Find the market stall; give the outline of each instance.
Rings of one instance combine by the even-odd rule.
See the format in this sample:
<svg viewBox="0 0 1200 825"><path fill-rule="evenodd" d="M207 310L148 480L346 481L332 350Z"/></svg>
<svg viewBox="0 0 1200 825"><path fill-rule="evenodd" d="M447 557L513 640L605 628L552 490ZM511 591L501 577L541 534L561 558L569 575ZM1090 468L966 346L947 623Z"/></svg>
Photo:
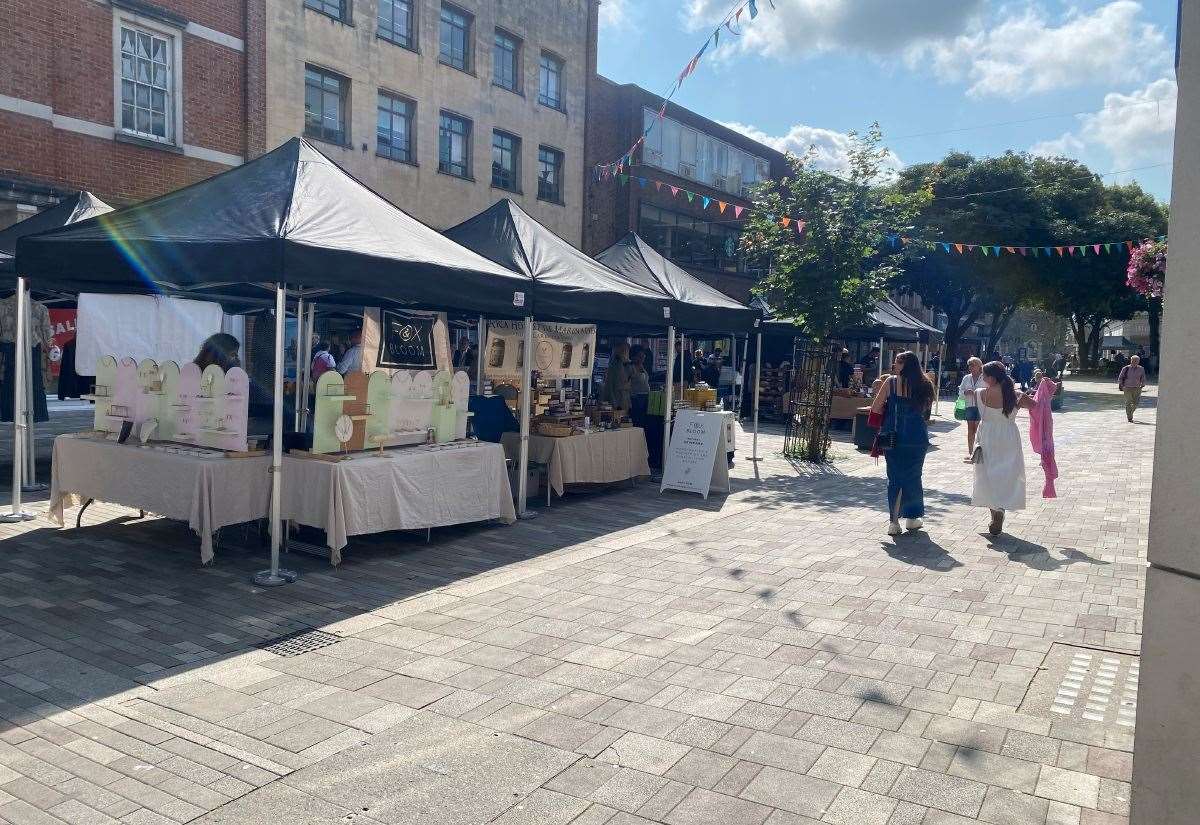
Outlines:
<svg viewBox="0 0 1200 825"><path fill-rule="evenodd" d="M5 407L18 386L24 388L21 417L10 413L3 418L14 422L13 482L10 514L0 516L0 522L17 522L31 519L32 515L23 511L21 496L23 491L45 489L44 485L39 485L36 476L34 436L34 410L39 406L45 409L44 388L38 386L43 345L34 336L27 333L20 359L13 357L18 352L13 339L15 329L0 330L0 350L6 362L4 380L0 382L0 408ZM111 207L89 192L80 191L55 205L0 231L0 275L15 275L16 243L22 237L61 228L111 211ZM28 331L34 330L33 320L35 314L48 320L49 309L26 299L22 304L23 328ZM20 302L20 298L14 294L12 301ZM6 364L14 365L10 372ZM42 400L34 402L40 394Z"/></svg>
<svg viewBox="0 0 1200 825"><path fill-rule="evenodd" d="M445 232L447 237L528 279L528 294L525 298L525 320L516 350L536 357L517 357L504 348L503 369L520 367L514 388L520 420L519 443L511 447L517 460L518 514L526 513L531 429L536 397L546 388L534 384L535 363L546 345L553 343L553 336L544 330L535 337L535 321L623 323L659 329L672 323L672 302L662 291L637 284L589 257L533 219L512 201L504 198L486 210ZM567 409L560 436L567 440L589 437L575 423L581 410ZM575 452L590 452L604 447L604 440L583 441ZM642 474L643 464L621 463L627 478ZM485 377L494 352L489 344L480 357ZM584 353L572 351L572 366L584 366ZM597 427L611 424L620 430L625 423L619 415L617 421L597 422ZM541 371L553 372L554 359L541 361ZM634 431L644 440L641 428L624 427ZM551 448L562 454L565 448ZM555 424L552 417L544 423Z"/></svg>
<svg viewBox="0 0 1200 825"><path fill-rule="evenodd" d="M294 139L262 157L210 179L150 201L53 232L21 239L17 245L18 296L26 296L26 283L68 291L185 295L223 302L274 304L273 414L269 461L252 463L244 479L233 481L233 491L255 502L267 490L270 502L271 567L254 578L261 585L278 585L295 579L295 574L279 569L279 552L282 544L284 452L283 399L283 322L290 298L294 299L297 317L305 318L304 305L319 302L349 306L395 305L420 309L452 309L503 316L522 304L527 279L463 248L414 219L352 178L305 140ZM140 464L161 459L175 463L181 473L189 456L147 448L132 447L133 462L114 466L112 486L103 490L104 495L125 504L180 513L180 507L167 507L133 479ZM473 521L478 509L445 516ZM68 469L57 463L53 475L67 479ZM112 452L100 460L111 462L127 454ZM364 422L351 419L351 434ZM210 388L208 399L223 397ZM327 509L312 520L328 519Z"/></svg>
<svg viewBox="0 0 1200 825"><path fill-rule="evenodd" d="M632 427L610 430L596 430L569 437L556 437L533 434L529 436L529 462L546 468L545 474L549 490L561 497L565 493L567 485L584 484L609 484L650 475L646 437L641 428ZM505 453L514 462L519 458L521 440L518 433L507 433L501 438Z"/></svg>
<svg viewBox="0 0 1200 825"><path fill-rule="evenodd" d="M707 333L731 333L736 346L736 335L749 333L757 328L759 312L737 302L689 273L659 253L637 234L631 232L595 257L634 284L660 292L671 300L671 315L674 325L668 346L669 357L674 355L675 334L679 335L679 350L684 355L684 335ZM727 435L727 446L731 456L734 443L734 414L717 404L717 387L706 382L688 387L689 382L681 369L678 385L671 377L667 379L661 398L652 398L650 419L662 419L649 426L661 431L662 450L654 449L659 467L668 449L671 428L668 423L680 408L722 413ZM754 421L754 454L757 446L757 419ZM674 376L673 364L668 364L667 376Z"/></svg>

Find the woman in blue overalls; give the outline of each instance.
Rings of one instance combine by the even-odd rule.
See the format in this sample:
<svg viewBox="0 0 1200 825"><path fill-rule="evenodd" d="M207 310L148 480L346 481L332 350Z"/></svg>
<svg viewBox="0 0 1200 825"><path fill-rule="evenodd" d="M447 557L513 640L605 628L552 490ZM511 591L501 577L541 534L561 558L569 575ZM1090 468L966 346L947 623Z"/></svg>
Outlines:
<svg viewBox="0 0 1200 825"><path fill-rule="evenodd" d="M872 412L883 413L882 434L895 433L895 445L885 451L888 485L889 526L887 535L897 535L901 533L900 518L906 518L905 527L909 530L921 529L924 512L922 477L923 465L929 444L925 414L934 397L933 386L923 372L917 355L910 350L896 356L890 374L880 387L872 404Z"/></svg>

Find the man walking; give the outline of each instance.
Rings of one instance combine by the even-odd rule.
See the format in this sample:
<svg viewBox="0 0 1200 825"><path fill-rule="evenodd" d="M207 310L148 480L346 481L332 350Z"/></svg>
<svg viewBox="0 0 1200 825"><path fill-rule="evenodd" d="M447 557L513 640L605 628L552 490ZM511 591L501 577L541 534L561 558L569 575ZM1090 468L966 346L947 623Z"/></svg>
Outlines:
<svg viewBox="0 0 1200 825"><path fill-rule="evenodd" d="M1128 364L1122 367L1118 375L1118 386L1125 396L1127 418L1129 422L1133 422L1133 414L1136 409L1146 382L1145 369L1140 365L1140 356L1134 355Z"/></svg>

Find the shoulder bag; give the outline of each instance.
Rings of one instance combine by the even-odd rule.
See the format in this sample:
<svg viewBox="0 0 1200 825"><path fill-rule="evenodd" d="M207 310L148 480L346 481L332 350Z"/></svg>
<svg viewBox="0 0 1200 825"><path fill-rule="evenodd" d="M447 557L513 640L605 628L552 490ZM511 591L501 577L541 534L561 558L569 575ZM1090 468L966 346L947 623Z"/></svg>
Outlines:
<svg viewBox="0 0 1200 825"><path fill-rule="evenodd" d="M880 415L881 420L878 426L878 431L874 439L870 455L876 457L888 450L895 448L897 443L896 422L896 417L894 405L895 393L895 379L889 379L889 393L884 410Z"/></svg>

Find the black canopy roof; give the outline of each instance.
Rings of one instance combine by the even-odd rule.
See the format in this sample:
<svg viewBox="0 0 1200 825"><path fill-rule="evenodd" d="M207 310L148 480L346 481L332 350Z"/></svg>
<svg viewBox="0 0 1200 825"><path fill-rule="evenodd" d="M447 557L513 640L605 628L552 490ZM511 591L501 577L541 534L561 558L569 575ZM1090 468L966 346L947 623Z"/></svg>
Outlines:
<svg viewBox="0 0 1200 825"><path fill-rule="evenodd" d="M448 237L494 262L521 273L528 279L533 316L542 319L619 322L665 327L669 322L664 310L672 305L667 295L660 290L638 285L591 258L535 220L506 197L479 214L445 232Z"/></svg>
<svg viewBox="0 0 1200 825"><path fill-rule="evenodd" d="M635 233L631 232L596 256L596 260L643 287L660 292L671 299L672 315L675 325L687 330L702 331L738 332L752 329L759 312L737 302L683 269L659 253Z"/></svg>
<svg viewBox="0 0 1200 825"><path fill-rule="evenodd" d="M942 332L916 318L901 308L889 296L879 300L872 310L867 324L842 331L835 336L842 339L878 341L880 337L891 342L917 342L923 332L933 338L942 338ZM770 307L760 303L769 319L764 322L764 332L792 335L797 334L798 328L793 318L771 317Z"/></svg>
<svg viewBox="0 0 1200 825"><path fill-rule="evenodd" d="M346 304L370 305L385 300L418 307L513 315L514 293L526 290L527 279L469 251L397 208L344 171L304 139L295 138L251 162L170 194L51 232L20 239L16 263L33 284L96 292L184 292L225 299L263 296L262 283L283 282Z"/></svg>
<svg viewBox="0 0 1200 825"><path fill-rule="evenodd" d="M15 271L14 264L17 240L24 236L56 229L112 211L112 207L102 201L90 192L80 191L55 205L0 231L0 273L10 273Z"/></svg>

